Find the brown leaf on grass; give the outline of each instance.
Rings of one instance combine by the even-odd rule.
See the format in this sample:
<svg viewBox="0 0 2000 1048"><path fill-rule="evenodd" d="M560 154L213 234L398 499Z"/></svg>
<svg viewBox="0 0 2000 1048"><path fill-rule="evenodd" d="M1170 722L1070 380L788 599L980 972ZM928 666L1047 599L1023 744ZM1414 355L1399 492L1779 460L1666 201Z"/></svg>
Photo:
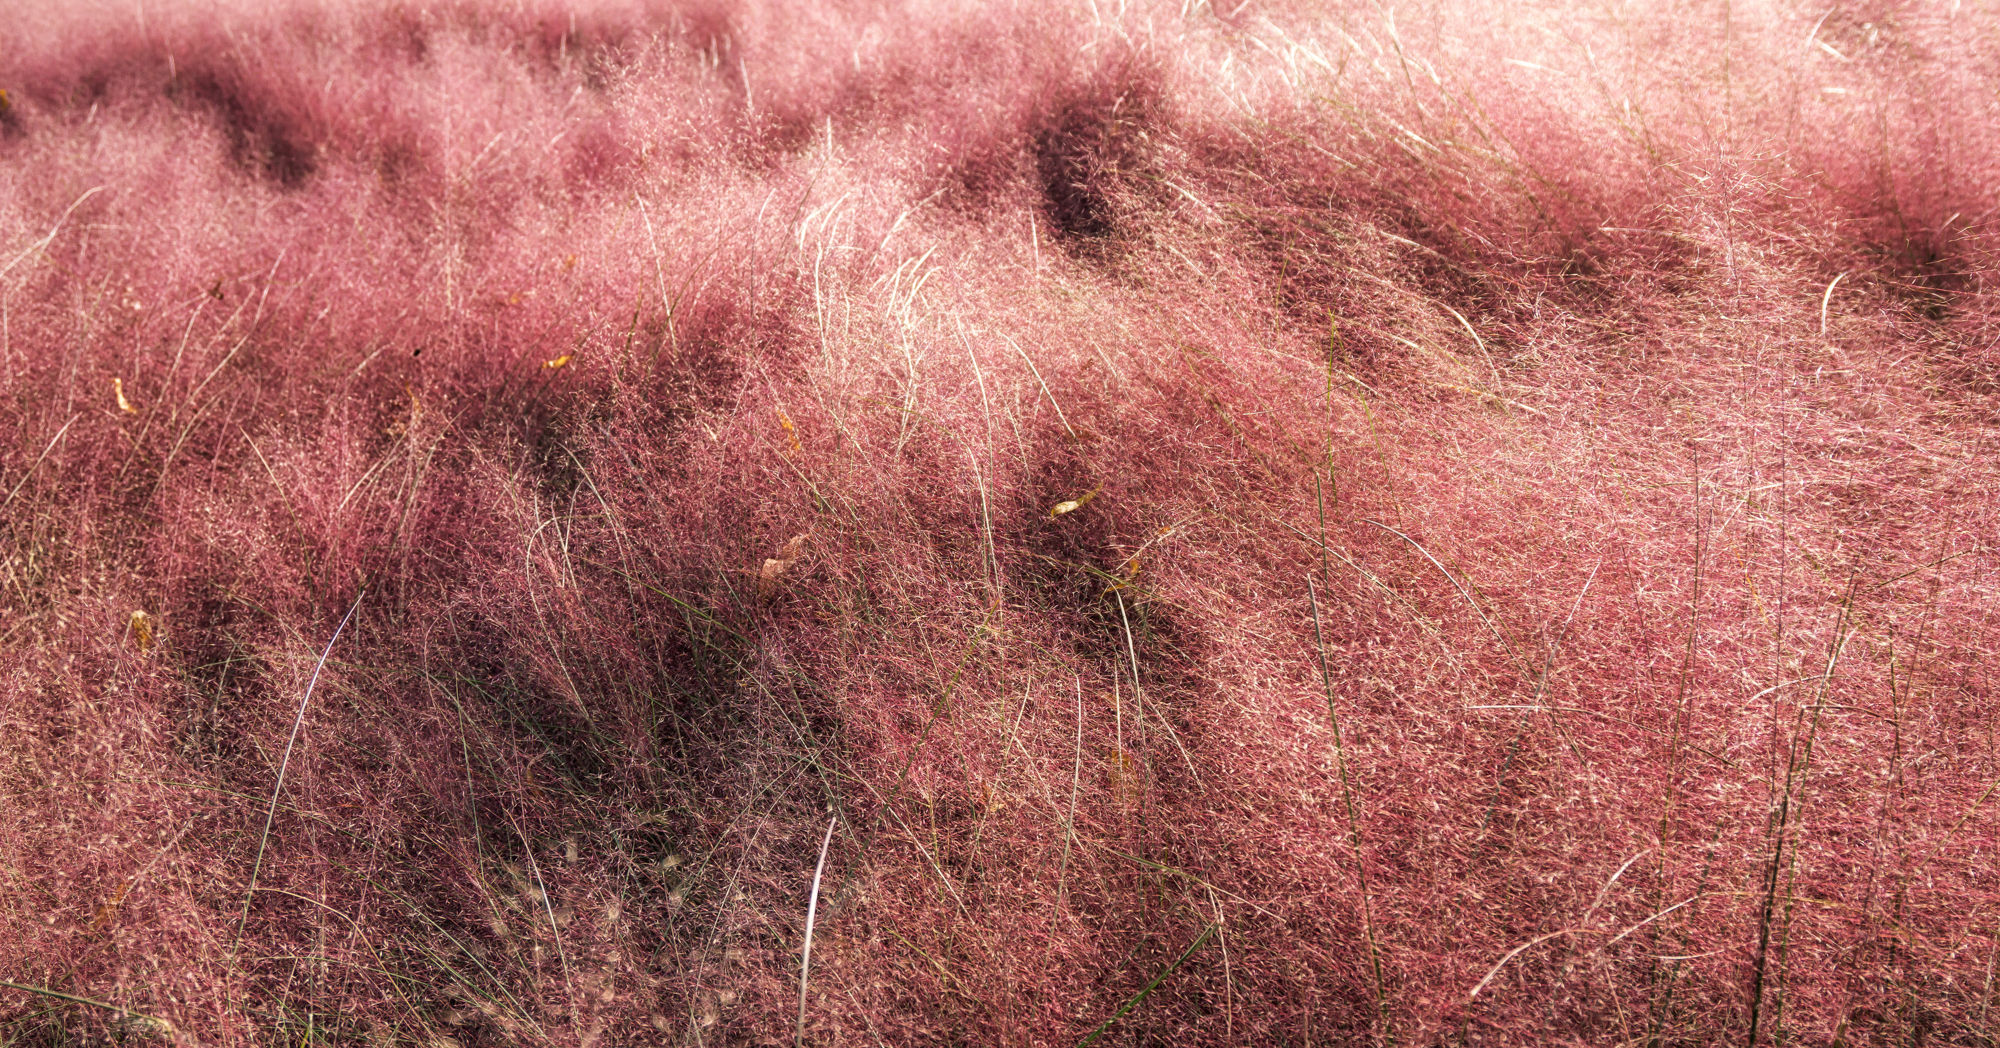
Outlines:
<svg viewBox="0 0 2000 1048"><path fill-rule="evenodd" d="M781 407L777 412L780 424L789 442L791 452L796 455L803 455L803 447L795 423Z"/></svg>
<svg viewBox="0 0 2000 1048"><path fill-rule="evenodd" d="M769 598L775 590L777 579L795 563L802 553L808 535L802 533L791 538L774 557L765 559L758 573L757 588L760 597Z"/></svg>
<svg viewBox="0 0 2000 1048"><path fill-rule="evenodd" d="M1139 555L1135 554L1124 562L1116 574L1116 580L1109 587L1107 592L1123 591L1131 588L1136 584L1140 567Z"/></svg>
<svg viewBox="0 0 2000 1048"><path fill-rule="evenodd" d="M1104 487L1101 483L1096 487L1075 499L1062 502L1051 508L1049 515L1052 519L1075 511L1089 504Z"/></svg>
<svg viewBox="0 0 2000 1048"><path fill-rule="evenodd" d="M145 653L153 647L156 639L155 619L143 610L135 610L130 613L128 622L129 630L141 652Z"/></svg>
<svg viewBox="0 0 2000 1048"><path fill-rule="evenodd" d="M114 391L117 405L120 411L127 414L135 415L139 413L139 409L127 398L122 383L122 378L114 377Z"/></svg>
<svg viewBox="0 0 2000 1048"><path fill-rule="evenodd" d="M101 930L110 923L125 898L133 886L133 882L129 880L122 883L105 902L98 907L88 930L93 932Z"/></svg>

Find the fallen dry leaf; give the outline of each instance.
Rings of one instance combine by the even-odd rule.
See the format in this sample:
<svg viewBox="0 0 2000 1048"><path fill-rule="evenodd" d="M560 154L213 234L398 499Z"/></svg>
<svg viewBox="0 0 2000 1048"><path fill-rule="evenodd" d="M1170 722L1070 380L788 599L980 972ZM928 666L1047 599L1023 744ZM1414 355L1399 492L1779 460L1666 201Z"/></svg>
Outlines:
<svg viewBox="0 0 2000 1048"><path fill-rule="evenodd" d="M143 610L133 610L129 616L129 629L139 648L142 653L149 651L155 642L155 619Z"/></svg>
<svg viewBox="0 0 2000 1048"><path fill-rule="evenodd" d="M757 586L760 597L768 597L774 592L776 581L801 555L808 535L799 533L790 539L775 557L765 559L758 574Z"/></svg>
<svg viewBox="0 0 2000 1048"><path fill-rule="evenodd" d="M118 408L124 413L135 415L139 413L139 409L127 398L122 383L122 378L114 377L114 391Z"/></svg>
<svg viewBox="0 0 2000 1048"><path fill-rule="evenodd" d="M1073 512L1090 503L1102 489L1103 485L1101 484L1075 499L1062 502L1052 507L1049 516L1053 518Z"/></svg>
<svg viewBox="0 0 2000 1048"><path fill-rule="evenodd" d="M93 932L101 930L113 919L119 907L133 886L133 882L129 880L122 883L105 902L98 907L88 930Z"/></svg>
<svg viewBox="0 0 2000 1048"><path fill-rule="evenodd" d="M790 448L793 454L798 455L803 453L803 446L794 423L783 409L779 408L777 413L782 428L789 442Z"/></svg>

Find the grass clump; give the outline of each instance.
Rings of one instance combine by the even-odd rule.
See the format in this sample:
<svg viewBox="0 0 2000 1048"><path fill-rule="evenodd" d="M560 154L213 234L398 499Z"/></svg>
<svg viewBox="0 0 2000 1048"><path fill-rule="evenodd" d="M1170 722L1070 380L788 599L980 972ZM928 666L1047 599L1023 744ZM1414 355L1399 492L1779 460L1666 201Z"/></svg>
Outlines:
<svg viewBox="0 0 2000 1048"><path fill-rule="evenodd" d="M0 81L0 1039L10 1043L712 1044L1990 1043L1994 1025L1996 519L1992 83L1974 11L1733 9L1708 15L1451 5L1413 15L1353 6L453 2L421 9L357 2L17 11Z"/></svg>

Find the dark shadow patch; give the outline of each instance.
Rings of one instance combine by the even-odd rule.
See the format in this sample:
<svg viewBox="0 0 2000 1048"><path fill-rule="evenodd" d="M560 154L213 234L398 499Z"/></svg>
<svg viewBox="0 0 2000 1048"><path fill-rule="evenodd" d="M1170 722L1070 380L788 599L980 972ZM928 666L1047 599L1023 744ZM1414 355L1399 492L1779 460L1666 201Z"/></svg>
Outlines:
<svg viewBox="0 0 2000 1048"><path fill-rule="evenodd" d="M376 33L373 44L393 63L419 64L427 61L431 53L435 28L427 10L413 9L406 3L398 3L379 16L375 23Z"/></svg>
<svg viewBox="0 0 2000 1048"><path fill-rule="evenodd" d="M1121 198L1133 176L1146 166L1154 133L1165 118L1165 101L1157 70L1128 55L1081 81L1054 89L1032 119L1028 144L1046 219L1061 241L1078 248L1110 238L1117 229Z"/></svg>
<svg viewBox="0 0 2000 1048"><path fill-rule="evenodd" d="M1961 298L1976 291L1974 267L1959 248L1949 229L1910 228L1898 214L1896 235L1882 247L1887 271L1882 278L1883 285L1918 315L1930 322L1945 322L1959 314Z"/></svg>
<svg viewBox="0 0 2000 1048"><path fill-rule="evenodd" d="M1053 456L1022 486L1035 500L996 519L995 544L1007 557L1014 580L1039 611L1063 623L1070 648L1080 660L1097 667L1105 681L1117 680L1130 698L1135 662L1149 721L1164 717L1182 745L1194 753L1199 732L1201 695L1211 687L1207 661L1213 644L1198 626L1191 626L1180 609L1151 591L1148 567L1158 547L1145 548L1147 538L1159 534L1154 528L1134 529L1111 511L1130 495L1098 485L1102 475L1068 449ZM1155 775L1178 786L1187 767L1175 742L1159 736L1149 762Z"/></svg>
<svg viewBox="0 0 2000 1048"><path fill-rule="evenodd" d="M167 88L169 95L184 98L210 111L228 140L233 161L286 189L300 188L318 171L331 143L327 122L298 86L266 82L237 65L227 63L183 69Z"/></svg>
<svg viewBox="0 0 2000 1048"><path fill-rule="evenodd" d="M241 601L211 594L195 607L191 625L185 632L189 648L183 650L183 688L172 704L175 751L190 765L220 768L234 765L254 755L253 749L245 744L239 724L239 712L252 707L264 696L263 680L269 669L240 636L248 625L249 613Z"/></svg>
<svg viewBox="0 0 2000 1048"><path fill-rule="evenodd" d="M26 129L20 110L12 94L4 88L0 88L0 141L18 139L25 135Z"/></svg>
<svg viewBox="0 0 2000 1048"><path fill-rule="evenodd" d="M733 402L748 367L753 360L771 374L789 374L811 337L799 320L799 288L789 279L757 288L763 277L737 280L719 276L704 288L692 288L682 297L671 319L663 317L644 324L640 341L652 371L663 406L678 416L701 410L720 410ZM723 293L720 289L747 286L757 290L740 297Z"/></svg>
<svg viewBox="0 0 2000 1048"><path fill-rule="evenodd" d="M641 167L638 155L606 120L589 122L571 136L566 167L566 178L572 191L624 188Z"/></svg>
<svg viewBox="0 0 2000 1048"><path fill-rule="evenodd" d="M374 159L375 172L382 185L393 192L399 192L422 199L433 197L441 190L441 181L432 152L413 129L401 128L384 134L376 148Z"/></svg>

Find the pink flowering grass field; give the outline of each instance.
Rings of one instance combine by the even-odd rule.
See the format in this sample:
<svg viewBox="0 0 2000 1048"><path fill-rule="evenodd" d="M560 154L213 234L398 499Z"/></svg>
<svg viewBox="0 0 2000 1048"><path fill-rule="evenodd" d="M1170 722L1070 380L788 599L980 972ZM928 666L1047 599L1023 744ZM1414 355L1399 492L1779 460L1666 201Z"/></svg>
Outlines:
<svg viewBox="0 0 2000 1048"><path fill-rule="evenodd" d="M2000 1039L2000 11L1991 0L1685 4L840 0L6 1L0 46L0 1045L546 1045L1988 1045Z"/></svg>

